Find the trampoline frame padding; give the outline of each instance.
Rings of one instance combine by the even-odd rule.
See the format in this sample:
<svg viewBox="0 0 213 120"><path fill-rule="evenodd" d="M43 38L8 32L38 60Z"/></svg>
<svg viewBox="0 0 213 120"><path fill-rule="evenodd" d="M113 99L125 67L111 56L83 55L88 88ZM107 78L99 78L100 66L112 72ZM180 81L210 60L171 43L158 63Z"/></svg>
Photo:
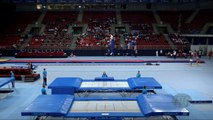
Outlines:
<svg viewBox="0 0 213 120"><path fill-rule="evenodd" d="M10 83L11 81L11 83L16 79L12 77L1 77L0 80L0 87L4 87L3 86Z"/></svg>
<svg viewBox="0 0 213 120"><path fill-rule="evenodd" d="M71 106L74 99L74 96L68 95L41 95L37 97L29 106L25 108L21 114L23 116L65 116L69 111Z"/></svg>

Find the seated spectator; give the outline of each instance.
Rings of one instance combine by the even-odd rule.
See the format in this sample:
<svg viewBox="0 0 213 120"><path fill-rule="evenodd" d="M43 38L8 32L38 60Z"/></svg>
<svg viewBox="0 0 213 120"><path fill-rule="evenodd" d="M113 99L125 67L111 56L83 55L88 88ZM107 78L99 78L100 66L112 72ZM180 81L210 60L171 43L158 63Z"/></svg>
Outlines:
<svg viewBox="0 0 213 120"><path fill-rule="evenodd" d="M147 88L145 85L142 91L142 94L147 94L148 93Z"/></svg>
<svg viewBox="0 0 213 120"><path fill-rule="evenodd" d="M138 71L136 75L137 78L140 78L141 76L140 71Z"/></svg>
<svg viewBox="0 0 213 120"><path fill-rule="evenodd" d="M76 57L76 55L72 52L71 54L70 52L70 57Z"/></svg>
<svg viewBox="0 0 213 120"><path fill-rule="evenodd" d="M33 66L31 62L27 64L29 69L32 70L33 70Z"/></svg>
<svg viewBox="0 0 213 120"><path fill-rule="evenodd" d="M42 85L42 87L41 91L42 95L46 95L47 94L46 91L45 85Z"/></svg>
<svg viewBox="0 0 213 120"><path fill-rule="evenodd" d="M102 75L102 77L108 77L105 71L104 71Z"/></svg>

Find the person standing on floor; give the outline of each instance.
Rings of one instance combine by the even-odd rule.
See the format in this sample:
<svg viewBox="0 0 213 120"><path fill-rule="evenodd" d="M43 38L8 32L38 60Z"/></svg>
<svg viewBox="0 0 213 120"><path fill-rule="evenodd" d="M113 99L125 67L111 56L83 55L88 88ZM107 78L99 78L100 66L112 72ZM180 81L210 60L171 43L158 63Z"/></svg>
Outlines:
<svg viewBox="0 0 213 120"><path fill-rule="evenodd" d="M47 72L45 68L43 70L43 74L42 72L43 76L43 85L45 85L46 87L47 83Z"/></svg>
<svg viewBox="0 0 213 120"><path fill-rule="evenodd" d="M15 86L15 75L14 75L13 71L10 71L11 75L11 78L14 78L12 81L12 88L16 87Z"/></svg>
<svg viewBox="0 0 213 120"><path fill-rule="evenodd" d="M158 49L156 52L156 57L158 57L159 56Z"/></svg>

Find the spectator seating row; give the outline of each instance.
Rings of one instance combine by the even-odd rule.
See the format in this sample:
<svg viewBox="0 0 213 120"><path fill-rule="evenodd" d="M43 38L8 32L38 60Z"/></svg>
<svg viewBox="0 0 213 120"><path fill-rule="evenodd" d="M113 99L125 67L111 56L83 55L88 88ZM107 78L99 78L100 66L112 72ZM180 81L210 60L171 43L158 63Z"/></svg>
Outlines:
<svg viewBox="0 0 213 120"><path fill-rule="evenodd" d="M168 43L168 42L163 35L151 34L147 34L145 35L137 35L139 36L130 35L126 36L125 41L127 48L128 49L139 49L137 50L144 49L170 49L170 47Z"/></svg>
<svg viewBox="0 0 213 120"><path fill-rule="evenodd" d="M55 32L55 30L60 31L64 31L65 29L67 30L69 25L75 22L77 18L78 12L47 12L42 22L42 23L47 25L45 31L50 32Z"/></svg>
<svg viewBox="0 0 213 120"><path fill-rule="evenodd" d="M72 41L72 36L69 34L65 34L56 36L49 34L41 36L35 36L31 39L29 43L26 47L26 49L69 49L71 45Z"/></svg>
<svg viewBox="0 0 213 120"><path fill-rule="evenodd" d="M69 25L71 25L75 22L77 18L78 12L72 11L74 12L47 12L42 22L44 24L46 24L45 32L40 36L33 36L29 43L26 47L26 49L69 49L71 45L72 39L73 38L71 34L67 33ZM50 57L55 55L50 54L50 55ZM49 56L49 55L43 55L45 56ZM42 53L41 56L43 56ZM27 56L29 56L28 54ZM35 56L34 54L33 56Z"/></svg>
<svg viewBox="0 0 213 120"><path fill-rule="evenodd" d="M17 58L66 58L67 56L67 54L63 52L22 52L18 53L14 56Z"/></svg>
<svg viewBox="0 0 213 120"><path fill-rule="evenodd" d="M40 74L34 73L33 72L30 68L18 66L17 67L15 66L0 66L0 77L10 77L10 73L12 70L15 75L16 80L22 80L24 76L25 81L34 81L39 79L40 78Z"/></svg>

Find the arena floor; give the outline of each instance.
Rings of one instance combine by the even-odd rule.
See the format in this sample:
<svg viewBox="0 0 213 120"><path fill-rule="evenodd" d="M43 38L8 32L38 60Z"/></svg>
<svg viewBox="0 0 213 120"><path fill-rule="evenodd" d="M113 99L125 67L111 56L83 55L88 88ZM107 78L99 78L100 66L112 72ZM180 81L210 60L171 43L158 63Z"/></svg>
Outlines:
<svg viewBox="0 0 213 120"><path fill-rule="evenodd" d="M191 91L195 92L200 93L204 96L212 100L213 98L213 79L212 81L213 76L212 72L213 68L213 59L210 60L205 57L201 57L206 63L195 64L195 62L192 66L187 62L158 62L158 66L154 61L151 66L146 63L111 63L107 62L99 63L60 63L52 63L46 62L40 63L38 62L33 64L38 66L36 70L37 73L42 73L43 68L46 68L48 75L48 84L52 82L56 77L80 77L84 79L93 79L101 75L104 70L109 75L107 76L112 76L116 79L126 79L130 77L134 77L139 69L141 72L142 76L149 77L153 77L163 86L162 90L155 91L160 94L163 93L167 93L172 94L177 96L181 94L185 91ZM27 119L32 119L32 117L25 117L21 116L21 111L39 95L42 85L42 78L34 82L28 82L16 81L16 87L14 90L14 92L6 96L2 94L0 98L0 119L5 120L19 119L20 120ZM203 119L208 120L213 119L213 103L185 104L183 103L190 112L190 116L183 116L176 118L182 120L188 119L199 120ZM4 59L19 60L137 60L172 61L176 61L180 60L189 61L189 59L184 59L180 58L175 60L171 58L161 57L148 57L144 56L135 58L130 56L120 57L112 56L114 57L74 57L70 58L50 59L24 59L6 58ZM0 65L21 64L26 64L24 63L14 63L3 63ZM50 90L47 90L48 94L52 94ZM115 94L111 96L118 96L118 94ZM4 87L7 88L7 85Z"/></svg>

